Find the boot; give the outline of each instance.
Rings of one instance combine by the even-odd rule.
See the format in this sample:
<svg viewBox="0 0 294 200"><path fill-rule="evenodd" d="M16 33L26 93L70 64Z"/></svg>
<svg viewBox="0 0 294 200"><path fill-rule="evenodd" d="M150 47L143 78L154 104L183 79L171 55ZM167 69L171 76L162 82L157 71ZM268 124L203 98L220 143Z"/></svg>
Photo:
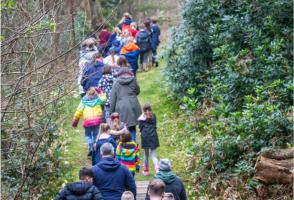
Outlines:
<svg viewBox="0 0 294 200"><path fill-rule="evenodd" d="M145 176L149 176L150 175L149 170L149 166L147 165L143 165L143 173L142 171L144 177Z"/></svg>

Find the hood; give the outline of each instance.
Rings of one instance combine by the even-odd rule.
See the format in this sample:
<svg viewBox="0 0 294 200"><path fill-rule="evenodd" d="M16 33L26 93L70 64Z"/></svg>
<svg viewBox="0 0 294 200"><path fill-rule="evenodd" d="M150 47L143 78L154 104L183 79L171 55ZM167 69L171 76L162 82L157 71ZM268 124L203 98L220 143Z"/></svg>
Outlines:
<svg viewBox="0 0 294 200"><path fill-rule="evenodd" d="M116 80L122 85L127 85L131 83L135 78L134 76L130 76L126 77L120 77Z"/></svg>
<svg viewBox="0 0 294 200"><path fill-rule="evenodd" d="M102 169L104 171L115 171L120 167L120 163L116 160L113 158L104 158L98 163L98 167Z"/></svg>
<svg viewBox="0 0 294 200"><path fill-rule="evenodd" d="M175 181L176 177L176 174L171 171L158 171L160 172L156 173L155 178L161 179L163 181L167 184L169 184Z"/></svg>
<svg viewBox="0 0 294 200"><path fill-rule="evenodd" d="M97 105L99 103L100 99L99 100L98 96L91 97L85 96L82 98L82 102L85 106L86 105L90 107L93 107Z"/></svg>
<svg viewBox="0 0 294 200"><path fill-rule="evenodd" d="M135 43L131 42L132 43L129 43L122 48L120 53L123 54L125 54L131 52L136 51L140 49Z"/></svg>
<svg viewBox="0 0 294 200"><path fill-rule="evenodd" d="M114 40L113 42L112 40L112 45L115 47L119 47L120 45L120 41L118 40Z"/></svg>
<svg viewBox="0 0 294 200"><path fill-rule="evenodd" d="M132 19L128 17L127 17L124 22L124 24L129 25L132 23Z"/></svg>
<svg viewBox="0 0 294 200"><path fill-rule="evenodd" d="M119 145L121 146L121 150L122 154L126 156L127 157L129 157L138 152L138 149L136 143L132 142L128 142L126 143L120 143Z"/></svg>
<svg viewBox="0 0 294 200"><path fill-rule="evenodd" d="M71 183L67 184L66 188L73 194L78 195L82 195L86 193L90 189L93 184L92 183L78 182L73 182L75 183Z"/></svg>

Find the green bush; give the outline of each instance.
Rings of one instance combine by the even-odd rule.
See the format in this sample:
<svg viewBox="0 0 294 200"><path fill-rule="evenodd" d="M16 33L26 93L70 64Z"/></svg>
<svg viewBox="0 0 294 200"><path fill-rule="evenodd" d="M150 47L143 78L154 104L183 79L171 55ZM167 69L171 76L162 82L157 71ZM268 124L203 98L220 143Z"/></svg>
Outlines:
<svg viewBox="0 0 294 200"><path fill-rule="evenodd" d="M167 59L167 65L165 72L167 83L175 98L179 100L182 104L181 108L187 110L188 114L195 113L196 122L189 139L200 142L192 143L183 143L190 145L183 146L191 156L197 156L197 165L189 167L194 176L190 179L200 182L191 188L199 194L209 193L213 196L218 194L211 193L213 183L217 177L225 180L237 175L245 180L244 184L255 185L249 180L254 173L254 165L257 157L262 149L268 147L286 148L291 142L292 125L293 85L293 69L292 32L293 28L292 1L288 0L250 1L236 1L222 0L218 1L186 0L183 6L182 14L183 20L180 26L172 31L172 38L165 50L164 55ZM204 179L199 177L208 177Z"/></svg>

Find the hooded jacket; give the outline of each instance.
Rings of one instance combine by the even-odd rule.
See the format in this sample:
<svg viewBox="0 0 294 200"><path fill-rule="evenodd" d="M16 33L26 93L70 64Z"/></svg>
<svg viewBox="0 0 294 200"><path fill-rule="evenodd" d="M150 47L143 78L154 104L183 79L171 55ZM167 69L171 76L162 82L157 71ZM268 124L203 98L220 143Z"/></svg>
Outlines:
<svg viewBox="0 0 294 200"><path fill-rule="evenodd" d="M127 167L121 164L113 158L108 157L110 158L104 158L97 164L92 168L94 175L94 185L99 188L105 200L120 200L123 192L128 190L131 191L136 197L136 186L134 178L130 172L127 168Z"/></svg>
<svg viewBox="0 0 294 200"><path fill-rule="evenodd" d="M104 63L99 61L95 63L88 66L84 69L83 74L81 80L81 84L85 92L91 87L98 87L98 83L101 78L103 73L103 71Z"/></svg>
<svg viewBox="0 0 294 200"><path fill-rule="evenodd" d="M124 143L120 142L117 147L116 152L117 160L119 161L127 167L131 171L129 172L135 173L136 169L137 171L140 169L139 156L139 149L138 145L134 142L128 142Z"/></svg>
<svg viewBox="0 0 294 200"><path fill-rule="evenodd" d="M65 186L63 190L62 189L56 197L55 200L103 200L103 198L100 192L97 187L95 187L92 183L78 182L73 182L75 183L70 183Z"/></svg>
<svg viewBox="0 0 294 200"><path fill-rule="evenodd" d="M155 114L154 113L152 119L148 120L146 118L144 114L144 112L138 119L139 123L139 127L141 134L141 147L144 148L148 148L155 149L160 146L157 132L157 128L156 123L157 125L157 119Z"/></svg>
<svg viewBox="0 0 294 200"><path fill-rule="evenodd" d="M171 193L174 195L174 199L177 200L185 200L187 199L185 189L183 184L179 177L178 177L171 171L161 171L161 170L157 173L156 174L154 178L156 178L161 179L166 185L165 192L167 193Z"/></svg>
<svg viewBox="0 0 294 200"><path fill-rule="evenodd" d="M139 47L140 48L142 52L145 52L152 49L152 44L151 37L150 33L145 30L141 30L137 33L136 38L136 42Z"/></svg>
<svg viewBox="0 0 294 200"><path fill-rule="evenodd" d="M111 92L110 107L110 113L117 112L119 113L121 117L121 121L125 122L127 125L127 127L129 127L137 125L138 123L137 119L141 114L141 107L138 100L137 96L140 92L140 88L135 77L133 76L124 76L124 74L121 74L116 80L114 84Z"/></svg>
<svg viewBox="0 0 294 200"><path fill-rule="evenodd" d="M100 93L99 95L92 98L91 98L87 96L83 97L74 115L73 119L73 123L79 124L78 123L79 120L82 116L84 120L83 125L85 128L87 127L100 125L100 124L102 121L102 110L101 106L106 100L106 96L104 93Z"/></svg>
<svg viewBox="0 0 294 200"><path fill-rule="evenodd" d="M135 75L138 68L138 57L140 53L140 48L134 43L129 43L123 47L120 52L120 54L125 56L128 62L131 66L133 72Z"/></svg>

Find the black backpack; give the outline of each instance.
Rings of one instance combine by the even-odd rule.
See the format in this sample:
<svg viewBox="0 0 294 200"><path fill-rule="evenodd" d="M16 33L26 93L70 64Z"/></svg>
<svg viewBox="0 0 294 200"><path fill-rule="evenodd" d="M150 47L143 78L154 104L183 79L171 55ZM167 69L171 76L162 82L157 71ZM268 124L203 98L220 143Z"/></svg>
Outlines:
<svg viewBox="0 0 294 200"><path fill-rule="evenodd" d="M140 48L141 51L147 51L151 49L151 38L150 34L146 31L140 31L137 35L136 40L137 44Z"/></svg>

